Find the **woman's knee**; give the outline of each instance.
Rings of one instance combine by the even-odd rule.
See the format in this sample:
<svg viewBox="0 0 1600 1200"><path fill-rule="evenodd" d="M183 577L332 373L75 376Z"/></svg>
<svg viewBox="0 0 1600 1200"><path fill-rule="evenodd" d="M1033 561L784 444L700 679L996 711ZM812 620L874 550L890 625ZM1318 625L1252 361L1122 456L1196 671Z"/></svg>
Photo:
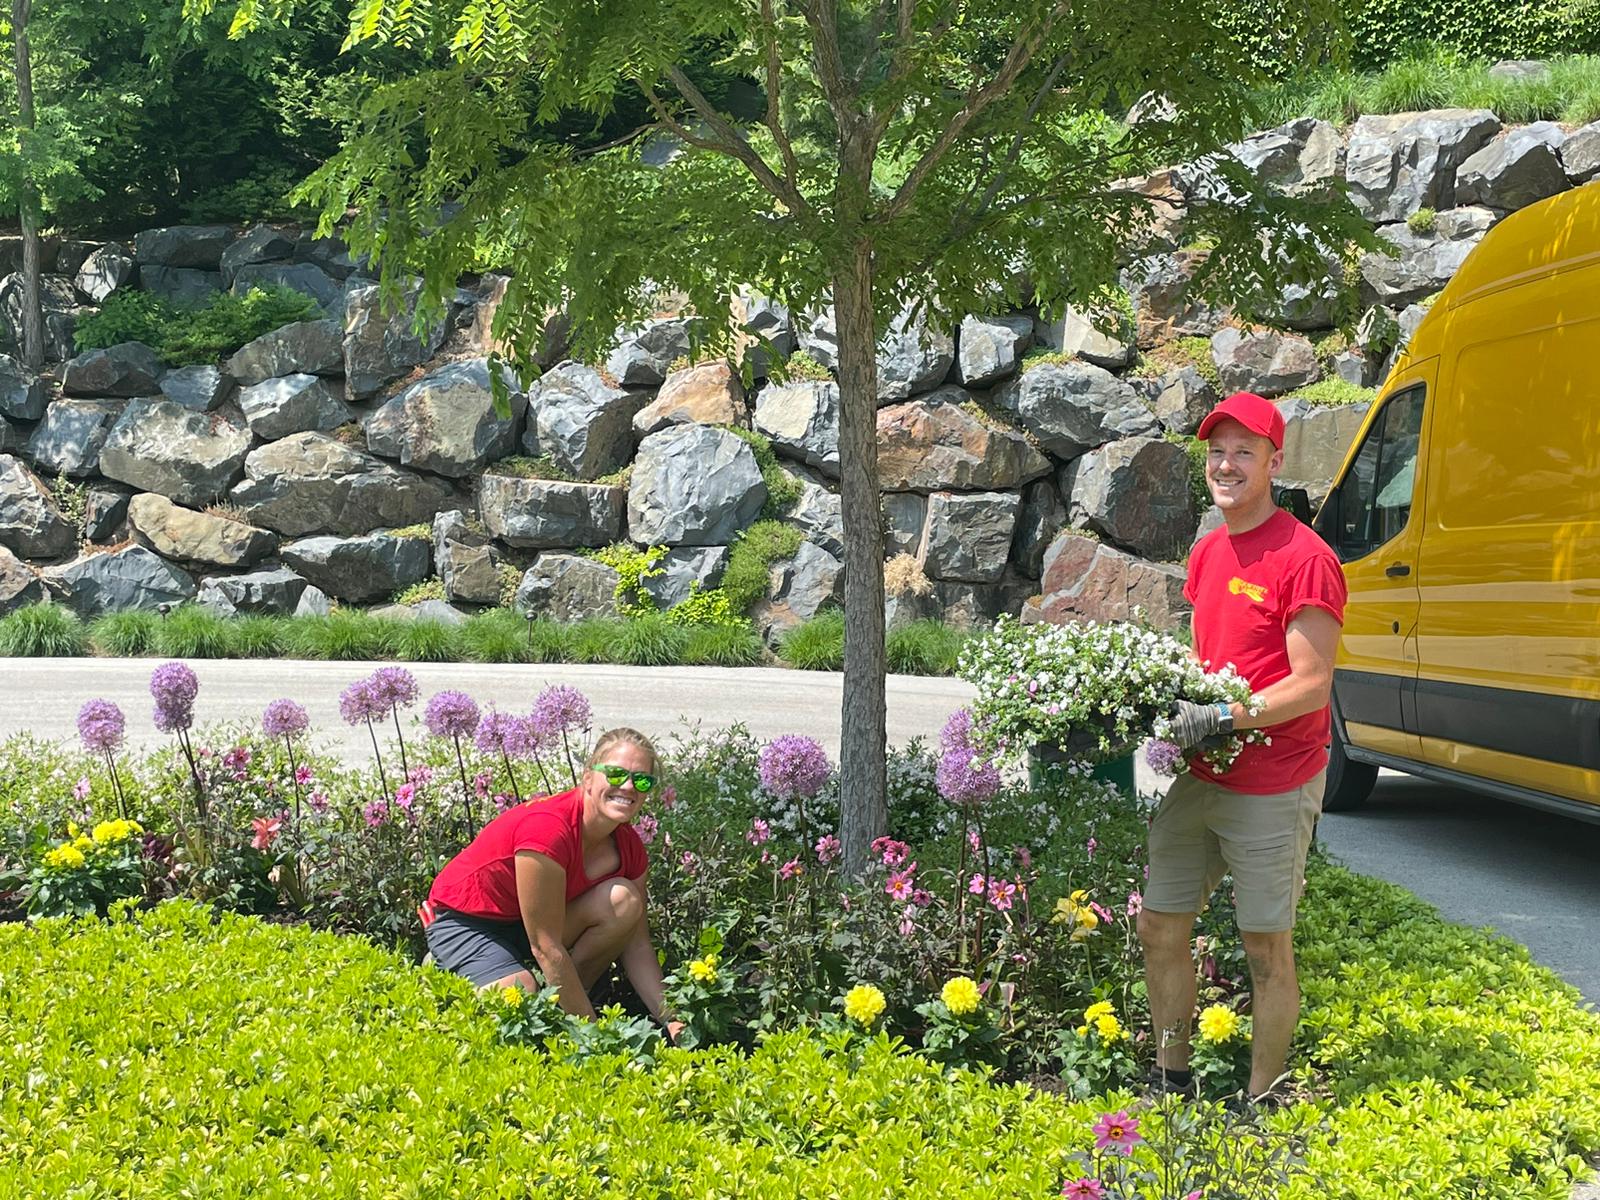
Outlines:
<svg viewBox="0 0 1600 1200"><path fill-rule="evenodd" d="M613 879L599 885L604 891L604 908L608 915L608 924L614 924L627 928L636 924L644 917L645 903L642 891L636 881L629 879Z"/></svg>

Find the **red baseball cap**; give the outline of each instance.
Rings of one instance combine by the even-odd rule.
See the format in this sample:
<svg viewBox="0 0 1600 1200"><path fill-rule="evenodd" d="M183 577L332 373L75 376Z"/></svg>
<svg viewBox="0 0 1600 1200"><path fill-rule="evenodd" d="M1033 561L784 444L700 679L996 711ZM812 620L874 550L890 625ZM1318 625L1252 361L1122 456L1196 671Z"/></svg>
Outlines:
<svg viewBox="0 0 1600 1200"><path fill-rule="evenodd" d="M1285 421L1277 406L1270 401L1254 393L1238 392L1229 396L1211 410L1198 426L1197 437L1202 440L1207 439L1215 425L1224 418L1233 418L1252 432L1269 439L1276 449L1282 450L1285 432Z"/></svg>

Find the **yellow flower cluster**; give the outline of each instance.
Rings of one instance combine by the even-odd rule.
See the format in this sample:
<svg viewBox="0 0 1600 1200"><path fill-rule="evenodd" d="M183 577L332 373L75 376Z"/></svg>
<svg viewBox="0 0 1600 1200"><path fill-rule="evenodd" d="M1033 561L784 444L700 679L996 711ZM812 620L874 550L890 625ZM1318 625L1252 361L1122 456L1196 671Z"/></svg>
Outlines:
<svg viewBox="0 0 1600 1200"><path fill-rule="evenodd" d="M1222 1004L1213 1004L1202 1011L1198 1020L1198 1029L1201 1039L1210 1042L1222 1042L1228 1040L1239 1030L1239 1018L1233 1010Z"/></svg>
<svg viewBox="0 0 1600 1200"><path fill-rule="evenodd" d="M981 1001L981 993L976 982L966 976L958 976L948 981L942 988L941 999L948 1010L955 1015L966 1015L976 1011Z"/></svg>
<svg viewBox="0 0 1600 1200"><path fill-rule="evenodd" d="M86 859L83 850L73 843L66 843L47 852L43 857L43 862L47 867L66 869L76 869L85 865Z"/></svg>
<svg viewBox="0 0 1600 1200"><path fill-rule="evenodd" d="M871 1026L886 1008L886 999L881 990L870 984L860 984L849 990L844 999L844 1010L847 1017L865 1026Z"/></svg>
<svg viewBox="0 0 1600 1200"><path fill-rule="evenodd" d="M117 819L96 824L92 832L92 840L97 845L104 846L117 844L144 832L141 826L135 820Z"/></svg>
<svg viewBox="0 0 1600 1200"><path fill-rule="evenodd" d="M67 822L68 840L44 854L43 861L46 866L57 869L75 870L86 865L89 855L102 848L116 845L144 831L136 821L119 819L99 823L90 835L83 832L75 822Z"/></svg>
<svg viewBox="0 0 1600 1200"><path fill-rule="evenodd" d="M508 1007L517 1007L522 1004L525 993L521 987L514 985L508 985L500 989L500 998L503 1004Z"/></svg>
<svg viewBox="0 0 1600 1200"><path fill-rule="evenodd" d="M1114 1011L1114 1006L1108 1001L1100 1001L1089 1006L1084 1012L1084 1024L1076 1030L1078 1037L1086 1037L1092 1028L1097 1032L1103 1042L1111 1043L1129 1038L1129 1033L1121 1024Z"/></svg>
<svg viewBox="0 0 1600 1200"><path fill-rule="evenodd" d="M704 983L712 983L717 977L717 968L720 958L715 954L708 954L702 958L691 961L688 965L689 974L694 980Z"/></svg>
<svg viewBox="0 0 1600 1200"><path fill-rule="evenodd" d="M1101 920L1090 905L1088 891L1080 889L1073 892L1069 896L1058 899L1051 920L1055 925L1072 925L1071 936L1072 941L1084 941L1098 926Z"/></svg>

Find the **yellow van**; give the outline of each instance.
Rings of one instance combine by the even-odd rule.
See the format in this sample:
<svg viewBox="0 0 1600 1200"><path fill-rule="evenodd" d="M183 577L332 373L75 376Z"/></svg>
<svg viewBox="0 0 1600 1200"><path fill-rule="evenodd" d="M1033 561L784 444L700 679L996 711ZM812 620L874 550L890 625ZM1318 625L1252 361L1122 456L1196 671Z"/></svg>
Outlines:
<svg viewBox="0 0 1600 1200"><path fill-rule="evenodd" d="M1597 182L1511 214L1488 232L1435 302L1381 389L1314 524L1344 562L1350 600L1336 669L1326 809L1349 809L1366 800L1380 766L1591 820L1600 820L1600 188Z"/></svg>

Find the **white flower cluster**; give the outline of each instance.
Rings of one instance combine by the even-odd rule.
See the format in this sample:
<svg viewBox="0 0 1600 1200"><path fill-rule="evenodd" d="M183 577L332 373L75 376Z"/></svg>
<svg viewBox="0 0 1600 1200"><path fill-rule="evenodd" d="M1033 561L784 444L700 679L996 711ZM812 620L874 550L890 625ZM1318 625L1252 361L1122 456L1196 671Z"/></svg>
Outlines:
<svg viewBox="0 0 1600 1200"><path fill-rule="evenodd" d="M1253 703L1250 688L1230 665L1212 673L1195 660L1188 646L1168 633L1127 623L1025 624L1003 615L986 635L969 642L960 659L959 673L979 691L973 707L975 736L998 755L1017 755L1039 744L1060 748L1071 757L1104 759L1124 755L1147 736L1163 736L1174 701ZM1249 735L1238 735L1213 752L1231 761Z"/></svg>

